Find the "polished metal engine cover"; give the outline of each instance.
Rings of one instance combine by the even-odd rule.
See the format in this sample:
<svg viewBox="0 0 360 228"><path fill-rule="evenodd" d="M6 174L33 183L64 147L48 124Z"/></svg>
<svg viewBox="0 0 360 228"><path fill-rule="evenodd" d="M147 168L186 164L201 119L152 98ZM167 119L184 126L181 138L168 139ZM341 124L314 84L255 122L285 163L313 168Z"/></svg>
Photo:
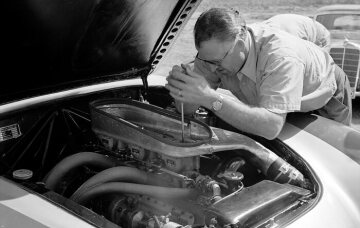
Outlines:
<svg viewBox="0 0 360 228"><path fill-rule="evenodd" d="M184 118L184 141L182 141L181 124L181 118L180 114L149 104L127 99L103 99L91 102L90 107L92 126L92 130L100 137L105 137L118 140L120 142L139 146L147 150L165 154L172 157L187 157L208 154L218 151L237 149L263 150L264 148L255 141L243 135L221 129L210 127L204 123L193 118Z"/></svg>
<svg viewBox="0 0 360 228"><path fill-rule="evenodd" d="M180 116L176 113L151 105L131 100L121 99L107 99L94 101L90 104L92 127L93 131L98 135L110 137L132 145L137 145L149 150L162 153L169 151L172 156L174 151L184 150L200 146L210 141L213 135L211 129L205 124L198 120L185 118L184 125L184 140L182 140L182 129Z"/></svg>
<svg viewBox="0 0 360 228"><path fill-rule="evenodd" d="M182 141L181 124L181 118L180 114L149 104L127 99L103 99L94 101L90 103L92 130L100 137L105 137L117 140L130 145L136 145L148 150L168 155L174 157L187 157L205 154L210 154L217 151L224 151L236 149L244 149L252 151L256 150L267 151L264 147L252 139L244 135L226 130L208 126L207 124L193 118L184 118L184 141Z"/></svg>

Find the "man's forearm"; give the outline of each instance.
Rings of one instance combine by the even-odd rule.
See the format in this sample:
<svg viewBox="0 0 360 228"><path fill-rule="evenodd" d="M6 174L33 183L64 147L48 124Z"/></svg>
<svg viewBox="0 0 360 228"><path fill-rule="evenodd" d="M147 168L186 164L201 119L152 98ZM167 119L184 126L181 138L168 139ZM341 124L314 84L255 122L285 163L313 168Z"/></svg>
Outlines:
<svg viewBox="0 0 360 228"><path fill-rule="evenodd" d="M273 113L264 108L258 107L252 107L247 105L240 101L227 96L223 96L222 103L222 108L218 111L214 112L217 116L234 127L242 131L247 132L251 134L259 135L268 139L273 139L278 135L281 130L285 120L286 114L279 114ZM218 98L219 94L214 93L207 103L202 105L211 110L212 100L214 101Z"/></svg>

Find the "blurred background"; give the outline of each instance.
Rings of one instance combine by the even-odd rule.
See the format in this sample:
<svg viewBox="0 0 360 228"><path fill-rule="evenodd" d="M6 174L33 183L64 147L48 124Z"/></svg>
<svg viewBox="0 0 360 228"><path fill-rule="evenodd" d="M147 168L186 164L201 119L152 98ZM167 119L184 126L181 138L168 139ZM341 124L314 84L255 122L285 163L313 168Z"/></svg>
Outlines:
<svg viewBox="0 0 360 228"><path fill-rule="evenodd" d="M167 76L173 65L192 61L196 53L193 38L193 28L196 20L200 14L208 8L219 7L234 8L238 10L245 19L248 25L249 24L260 21L265 20L274 15L284 13L292 13L304 15L311 17L314 15L317 9L323 6L334 4L360 4L360 0L220 0L202 0L199 6L187 23L183 30L177 38L171 49L156 69L155 73L161 75ZM354 128L360 131L360 98L353 99L353 119L352 123Z"/></svg>

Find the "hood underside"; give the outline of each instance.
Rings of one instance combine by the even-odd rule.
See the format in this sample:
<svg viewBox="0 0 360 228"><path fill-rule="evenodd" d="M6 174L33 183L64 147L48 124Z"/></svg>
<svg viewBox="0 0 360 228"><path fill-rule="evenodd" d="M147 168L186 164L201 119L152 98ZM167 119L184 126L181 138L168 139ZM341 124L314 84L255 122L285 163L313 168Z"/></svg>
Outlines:
<svg viewBox="0 0 360 228"><path fill-rule="evenodd" d="M5 39L5 56L3 72L9 72L2 76L7 78L0 85L0 103L4 103L22 98L100 82L128 78L141 77L145 78L167 51L186 22L199 4L201 0L59 0L15 0L6 2L4 10L5 20L2 20Z"/></svg>

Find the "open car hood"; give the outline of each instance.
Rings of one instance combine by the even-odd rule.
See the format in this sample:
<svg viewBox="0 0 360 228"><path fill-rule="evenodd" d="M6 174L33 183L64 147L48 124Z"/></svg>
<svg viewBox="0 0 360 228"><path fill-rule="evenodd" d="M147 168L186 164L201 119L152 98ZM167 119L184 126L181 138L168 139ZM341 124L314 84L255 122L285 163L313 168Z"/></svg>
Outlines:
<svg viewBox="0 0 360 228"><path fill-rule="evenodd" d="M2 22L2 33L5 38L3 51L4 63L2 71L7 73L0 84L0 104L27 97L101 82L139 77L145 79L150 72L163 57L190 16L202 0L54 0L15 0L6 2L3 12L6 18Z"/></svg>

